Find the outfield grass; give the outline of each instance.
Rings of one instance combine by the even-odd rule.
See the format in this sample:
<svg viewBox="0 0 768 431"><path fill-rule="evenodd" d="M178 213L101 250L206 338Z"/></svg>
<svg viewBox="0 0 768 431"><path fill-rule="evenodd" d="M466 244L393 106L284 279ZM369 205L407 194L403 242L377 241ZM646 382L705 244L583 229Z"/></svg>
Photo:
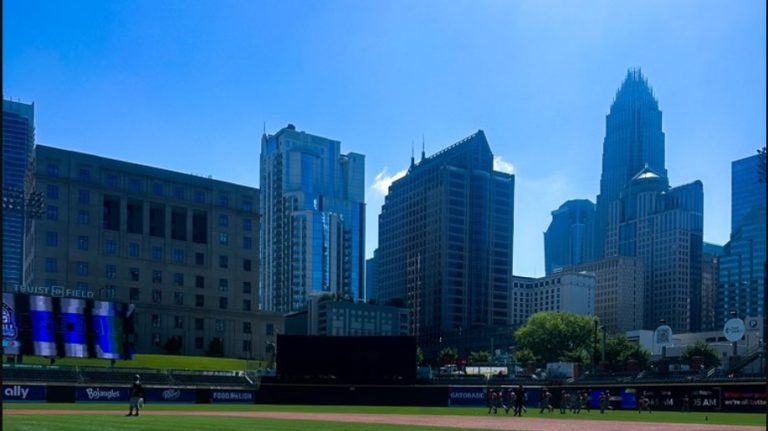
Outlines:
<svg viewBox="0 0 768 431"><path fill-rule="evenodd" d="M215 370L255 370L265 367L265 361L251 361L239 359L191 356L167 355L135 354L132 360L122 360L116 361L116 367L123 368L145 368L170 369ZM55 365L68 366L85 366L106 367L110 366L110 360L90 358L61 358L56 360ZM23 364L46 365L50 363L47 358L30 356L25 356Z"/></svg>
<svg viewBox="0 0 768 431"><path fill-rule="evenodd" d="M436 415L487 416L487 409L481 408L415 407L363 406L270 405L236 404L147 404L147 410L200 411L248 411L271 412L345 413ZM550 414L539 414L537 409L531 408L525 416L569 420L609 420L675 423L686 423L763 426L766 422L766 415L758 413L693 412L689 413L658 411L651 414L644 413L640 414L633 410L609 411L602 415L593 409L591 413L582 412L578 415L569 413L562 415L557 412ZM86 403L66 404L44 403L4 403L2 409L53 409L123 411L127 408L125 403Z"/></svg>

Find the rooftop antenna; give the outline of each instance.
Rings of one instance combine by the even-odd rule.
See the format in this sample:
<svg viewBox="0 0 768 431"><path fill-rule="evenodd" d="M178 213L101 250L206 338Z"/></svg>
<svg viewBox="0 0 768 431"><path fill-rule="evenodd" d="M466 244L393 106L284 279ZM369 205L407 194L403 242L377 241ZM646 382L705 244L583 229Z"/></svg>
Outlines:
<svg viewBox="0 0 768 431"><path fill-rule="evenodd" d="M422 135L422 144L421 161L423 162L425 159L425 142L424 135Z"/></svg>
<svg viewBox="0 0 768 431"><path fill-rule="evenodd" d="M263 135L266 135L266 123L267 122L263 121Z"/></svg>
<svg viewBox="0 0 768 431"><path fill-rule="evenodd" d="M412 139L411 146L411 154L410 167L413 168L415 164L414 153L414 144Z"/></svg>

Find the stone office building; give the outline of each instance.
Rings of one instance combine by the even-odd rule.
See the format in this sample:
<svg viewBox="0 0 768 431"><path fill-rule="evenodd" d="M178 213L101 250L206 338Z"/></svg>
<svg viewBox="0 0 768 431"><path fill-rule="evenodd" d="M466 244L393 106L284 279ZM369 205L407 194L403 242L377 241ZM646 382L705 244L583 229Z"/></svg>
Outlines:
<svg viewBox="0 0 768 431"><path fill-rule="evenodd" d="M136 352L141 353L162 353L171 337L181 341L179 353L189 355L216 353L229 357L267 358L266 344L282 326L282 316L258 311L258 189L211 179L46 146L38 145L35 152L35 187L45 194L46 214L34 223L28 233L25 268L27 286L65 286L95 299L134 303L136 307Z"/></svg>

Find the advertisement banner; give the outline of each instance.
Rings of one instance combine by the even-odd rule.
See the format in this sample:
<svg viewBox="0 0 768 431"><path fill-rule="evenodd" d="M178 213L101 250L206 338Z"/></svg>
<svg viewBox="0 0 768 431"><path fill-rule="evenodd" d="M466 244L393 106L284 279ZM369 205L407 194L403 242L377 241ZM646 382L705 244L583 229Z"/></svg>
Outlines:
<svg viewBox="0 0 768 431"><path fill-rule="evenodd" d="M254 391L236 390L211 390L211 402L214 403L226 402L235 403L254 403L255 397Z"/></svg>
<svg viewBox="0 0 768 431"><path fill-rule="evenodd" d="M19 385L3 385L3 402L10 401L46 401L47 390L45 386Z"/></svg>
<svg viewBox="0 0 768 431"><path fill-rule="evenodd" d="M145 390L145 402L168 402L191 403L196 403L196 394L195 390L189 389L165 388L149 388Z"/></svg>
<svg viewBox="0 0 768 431"><path fill-rule="evenodd" d="M486 389L481 387L449 387L449 395L448 406L487 406L486 393Z"/></svg>
<svg viewBox="0 0 768 431"><path fill-rule="evenodd" d="M722 393L723 405L726 408L732 409L735 407L745 410L759 409L764 412L766 408L766 392L739 390L723 389Z"/></svg>
<svg viewBox="0 0 768 431"><path fill-rule="evenodd" d="M107 402L111 401L118 402L127 402L129 399L130 388L124 387L76 387L76 401L92 401Z"/></svg>

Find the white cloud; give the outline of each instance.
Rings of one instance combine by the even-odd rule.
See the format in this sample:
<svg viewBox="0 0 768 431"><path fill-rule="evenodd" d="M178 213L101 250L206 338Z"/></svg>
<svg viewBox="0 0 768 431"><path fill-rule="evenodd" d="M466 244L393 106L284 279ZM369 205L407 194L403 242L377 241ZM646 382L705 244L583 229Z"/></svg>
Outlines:
<svg viewBox="0 0 768 431"><path fill-rule="evenodd" d="M390 185L395 181L405 176L408 170L404 169L397 172L392 175L387 175L388 168L384 166L384 169L375 176L374 182L371 187L373 189L379 193L383 196L387 194Z"/></svg>
<svg viewBox="0 0 768 431"><path fill-rule="evenodd" d="M515 171L514 165L504 160L503 160L502 156L498 155L494 156L493 163L493 169L496 171L505 172L503 173L513 174Z"/></svg>

